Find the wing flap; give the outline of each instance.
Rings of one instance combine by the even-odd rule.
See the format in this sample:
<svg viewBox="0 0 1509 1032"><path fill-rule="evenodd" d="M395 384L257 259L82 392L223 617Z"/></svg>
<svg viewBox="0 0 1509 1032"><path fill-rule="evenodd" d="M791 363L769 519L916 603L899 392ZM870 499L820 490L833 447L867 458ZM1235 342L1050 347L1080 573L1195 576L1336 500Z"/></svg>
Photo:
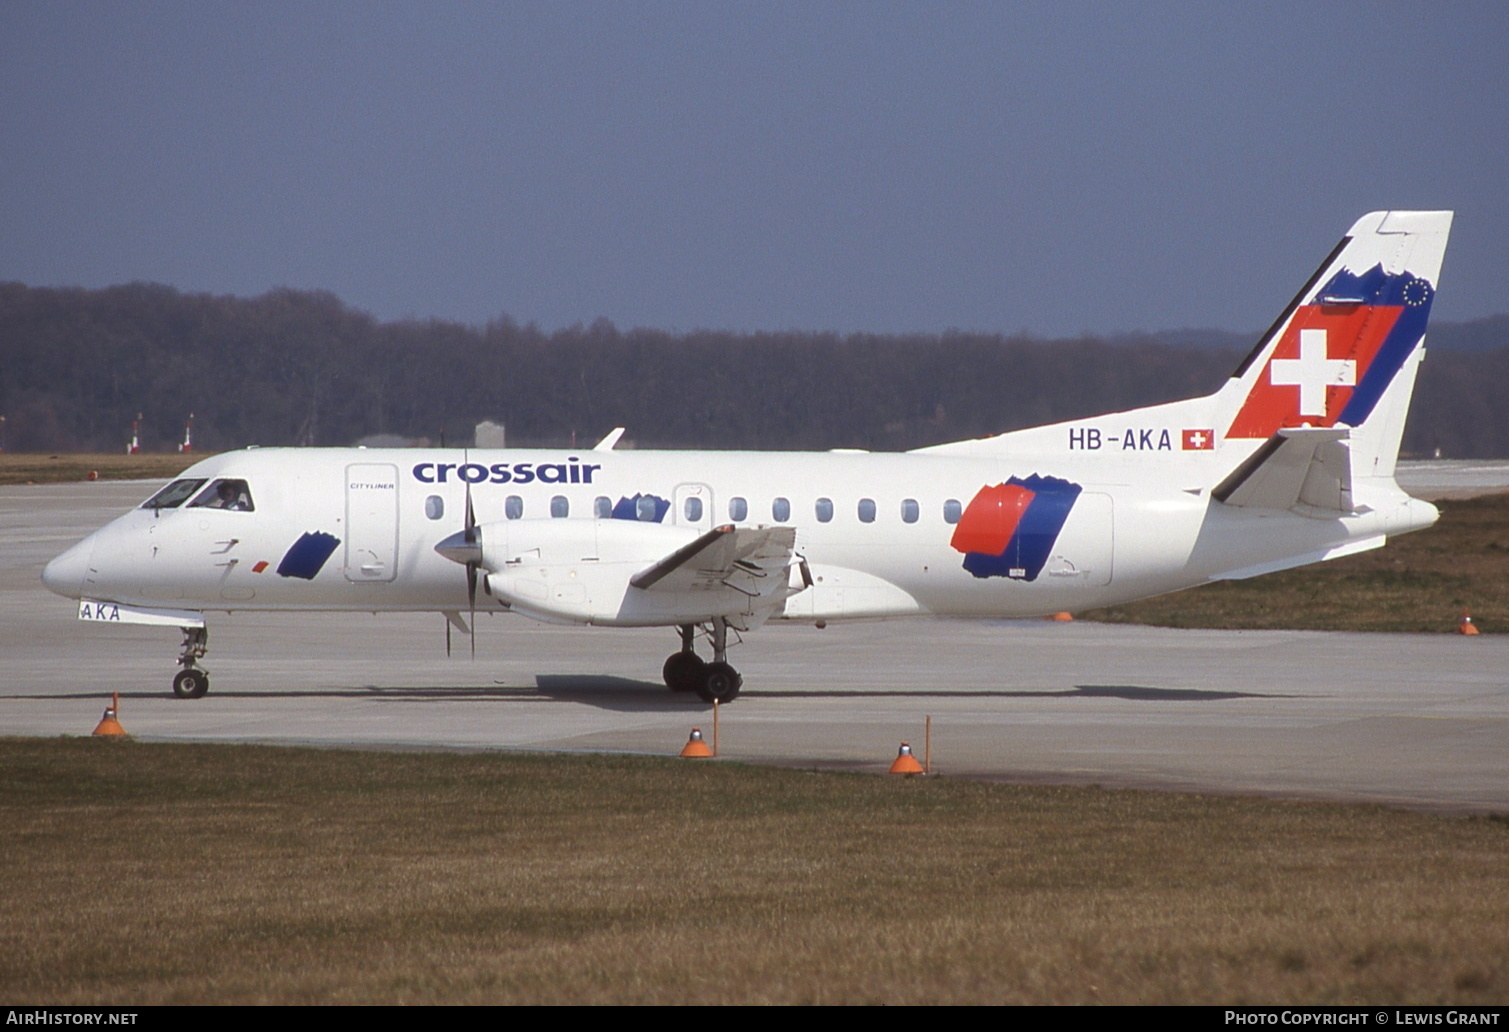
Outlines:
<svg viewBox="0 0 1509 1032"><path fill-rule="evenodd" d="M761 599L773 604L789 594L787 572L794 560L795 527L737 528L726 524L713 529L631 577L630 584L635 588L647 591L701 591L729 588L751 599Z"/></svg>

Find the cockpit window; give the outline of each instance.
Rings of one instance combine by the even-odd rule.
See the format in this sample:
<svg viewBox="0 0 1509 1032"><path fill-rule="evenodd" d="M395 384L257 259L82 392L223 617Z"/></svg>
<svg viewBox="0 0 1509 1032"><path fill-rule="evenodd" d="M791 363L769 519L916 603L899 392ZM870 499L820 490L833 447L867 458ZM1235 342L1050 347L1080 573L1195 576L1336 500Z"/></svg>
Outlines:
<svg viewBox="0 0 1509 1032"><path fill-rule="evenodd" d="M237 479L216 479L189 504L189 508L210 508L234 511L254 511L254 506L246 481Z"/></svg>
<svg viewBox="0 0 1509 1032"><path fill-rule="evenodd" d="M142 509L173 509L179 507L205 483L205 479L181 479L172 482L141 505Z"/></svg>

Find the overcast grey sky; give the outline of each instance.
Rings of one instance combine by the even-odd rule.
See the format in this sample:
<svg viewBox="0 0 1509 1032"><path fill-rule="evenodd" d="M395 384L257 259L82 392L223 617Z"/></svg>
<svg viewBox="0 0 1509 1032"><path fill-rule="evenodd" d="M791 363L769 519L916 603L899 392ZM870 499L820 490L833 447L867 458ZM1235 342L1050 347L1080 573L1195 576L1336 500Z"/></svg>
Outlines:
<svg viewBox="0 0 1509 1032"><path fill-rule="evenodd" d="M1435 314L1457 320L1509 310L1509 6L1502 3L649 3L2 2L0 25L0 280L93 287L144 279L192 291L254 295L276 286L326 289L381 318L432 316L477 324L504 313L549 329L606 315L622 328L1030 331L1052 335L1197 326L1256 331L1267 324L1357 215L1380 207L1454 208L1458 214Z"/></svg>

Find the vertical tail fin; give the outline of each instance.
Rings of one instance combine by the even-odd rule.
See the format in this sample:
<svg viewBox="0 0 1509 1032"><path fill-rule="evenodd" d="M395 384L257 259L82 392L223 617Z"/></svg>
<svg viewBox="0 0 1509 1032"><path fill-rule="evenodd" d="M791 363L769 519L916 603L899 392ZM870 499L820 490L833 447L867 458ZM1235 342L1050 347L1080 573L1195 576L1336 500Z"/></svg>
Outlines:
<svg viewBox="0 0 1509 1032"><path fill-rule="evenodd" d="M1223 417L1225 438L1233 442L1269 440L1282 428L1351 427L1352 468L1356 476L1392 476L1395 462L1452 219L1452 212L1374 211L1358 220L1233 375L1238 389L1222 392L1233 400L1233 410Z"/></svg>

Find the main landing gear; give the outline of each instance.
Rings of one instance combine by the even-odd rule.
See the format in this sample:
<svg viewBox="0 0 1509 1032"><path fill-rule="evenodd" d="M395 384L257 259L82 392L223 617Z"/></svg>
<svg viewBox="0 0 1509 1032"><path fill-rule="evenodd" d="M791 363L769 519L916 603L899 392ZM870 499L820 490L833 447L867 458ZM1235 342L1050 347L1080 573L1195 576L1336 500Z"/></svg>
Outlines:
<svg viewBox="0 0 1509 1032"><path fill-rule="evenodd" d="M694 651L695 626L691 624L680 625L682 648L667 659L663 668L663 677L670 690L680 692L696 692L703 701L726 703L737 697L742 686L742 676L726 662L727 621L720 617L712 619L713 663L705 662Z"/></svg>
<svg viewBox="0 0 1509 1032"><path fill-rule="evenodd" d="M197 665L197 661L203 657L207 650L207 627L181 628L184 637L183 650L178 661L182 668L172 680L173 693L179 698L192 699L203 697L209 689L209 674Z"/></svg>

